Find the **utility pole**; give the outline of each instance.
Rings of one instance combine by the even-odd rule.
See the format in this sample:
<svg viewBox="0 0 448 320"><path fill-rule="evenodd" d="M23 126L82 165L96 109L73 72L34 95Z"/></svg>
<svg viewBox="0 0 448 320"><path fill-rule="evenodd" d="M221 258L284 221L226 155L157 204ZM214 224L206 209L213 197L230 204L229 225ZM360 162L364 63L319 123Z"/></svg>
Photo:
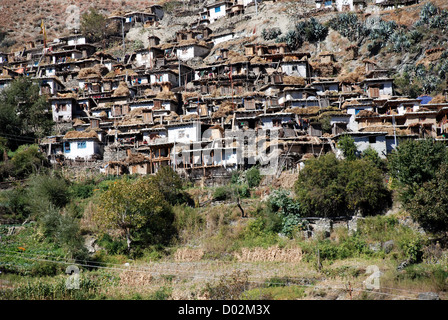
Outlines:
<svg viewBox="0 0 448 320"><path fill-rule="evenodd" d="M395 148L397 148L397 140L396 133L396 129L395 125L396 125L395 121L395 117L396 116L392 115L393 128L394 132L394 140Z"/></svg>
<svg viewBox="0 0 448 320"><path fill-rule="evenodd" d="M122 40L123 54L123 58L124 60L125 52L125 45L124 30L124 17L121 17L122 27Z"/></svg>
<svg viewBox="0 0 448 320"><path fill-rule="evenodd" d="M178 77L179 87L181 87L181 70L180 59L178 56Z"/></svg>

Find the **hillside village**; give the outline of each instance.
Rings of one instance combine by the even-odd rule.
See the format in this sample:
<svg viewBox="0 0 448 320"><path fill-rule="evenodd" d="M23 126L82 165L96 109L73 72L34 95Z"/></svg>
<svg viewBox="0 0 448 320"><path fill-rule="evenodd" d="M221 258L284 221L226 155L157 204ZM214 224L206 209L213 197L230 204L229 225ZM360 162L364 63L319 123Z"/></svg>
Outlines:
<svg viewBox="0 0 448 320"><path fill-rule="evenodd" d="M5 0L0 5L0 18L10 13L9 24L0 20L0 125L0 261L0 300L116 299L149 300L445 300L448 292L448 151L447 147L448 95L448 4L441 0L319 0L151 1L104 0L88 6L85 0L76 0L69 4L55 0L51 8L40 7L37 15L35 0L18 4ZM79 25L68 19L62 11L82 6ZM17 6L26 7L27 17L15 17ZM72 286L77 269L80 282L78 288Z"/></svg>
<svg viewBox="0 0 448 320"><path fill-rule="evenodd" d="M380 68L381 62L366 58L362 60L363 67L355 69L362 77L338 73L334 52L323 51L314 57L310 52L290 49L286 43L267 41L251 35L251 30L238 34L230 30L214 32L213 25L221 19L257 14L259 3L251 1L218 1L202 6L200 16L194 22L175 32L175 37L164 41L154 35L147 36L148 45L122 57L112 56L91 42L88 37L75 30L68 36L53 39L31 41L20 51L1 55L1 88L5 87L17 77L28 75L39 82L41 95L47 95L57 134L42 139L38 144L54 165L94 165L102 172L109 174L137 173L154 174L162 165L170 165L180 173L195 178L206 176L225 176L235 169L257 164L270 166L274 156L279 162L278 170L299 170L302 160L336 150L337 140L346 133L353 137L360 152L371 146L383 158L396 147L400 139L415 139L429 137L445 140L448 105L425 98L412 98L397 95L388 70ZM108 23L122 25L118 38L138 27L155 28L165 19L163 6L151 5L145 11L119 12L108 15ZM313 15L323 11L360 11L366 8L366 1L315 1L316 8L310 11ZM232 132L244 132L256 142L257 150L249 150L247 142L236 139ZM396 1L378 1L372 5L384 10L394 10ZM399 1L403 6L412 5L418 1ZM271 2L263 2L267 11ZM235 50L235 43L239 43L239 51ZM359 58L353 49L353 57Z"/></svg>

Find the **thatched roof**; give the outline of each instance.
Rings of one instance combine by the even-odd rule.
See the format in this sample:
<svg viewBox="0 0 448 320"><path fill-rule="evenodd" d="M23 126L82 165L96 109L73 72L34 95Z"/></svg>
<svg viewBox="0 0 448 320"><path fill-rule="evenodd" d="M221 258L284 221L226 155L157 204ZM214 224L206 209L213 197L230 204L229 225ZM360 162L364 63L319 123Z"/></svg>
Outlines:
<svg viewBox="0 0 448 320"><path fill-rule="evenodd" d="M441 94L440 94L436 96L427 104L434 104L445 103L447 102L445 96Z"/></svg>
<svg viewBox="0 0 448 320"><path fill-rule="evenodd" d="M149 163L151 161L150 158L141 153L131 153L126 159L126 161L129 165L145 163Z"/></svg>
<svg viewBox="0 0 448 320"><path fill-rule="evenodd" d="M157 99L166 100L172 100L177 101L177 97L176 96L173 92L169 91L162 91L158 93L157 94L155 98Z"/></svg>
<svg viewBox="0 0 448 320"><path fill-rule="evenodd" d="M126 83L127 82L122 81L118 84L120 85L114 91L112 95L112 97L129 96L130 94L129 88L128 87Z"/></svg>
<svg viewBox="0 0 448 320"><path fill-rule="evenodd" d="M194 98L200 98L201 96L201 94L199 92L195 91L193 92L183 92L182 95L182 100L185 102L190 98L196 97Z"/></svg>
<svg viewBox="0 0 448 320"><path fill-rule="evenodd" d="M373 111L367 110L361 110L357 115L357 117L370 117L379 116L379 114Z"/></svg>
<svg viewBox="0 0 448 320"><path fill-rule="evenodd" d="M303 107L305 108L298 107L294 107L285 109L285 112L288 112L296 114L307 114L309 115L314 114L314 115L319 113L320 109L320 107L316 106L314 107Z"/></svg>
<svg viewBox="0 0 448 320"><path fill-rule="evenodd" d="M195 119L199 119L201 117L197 114L192 113L192 114L185 115L180 118L184 121L187 121Z"/></svg>
<svg viewBox="0 0 448 320"><path fill-rule="evenodd" d="M212 114L212 118L219 118L228 116L228 115L234 111L235 105L231 103L233 102L227 101L226 101L222 103L217 111Z"/></svg>
<svg viewBox="0 0 448 320"><path fill-rule="evenodd" d="M72 139L98 139L98 135L95 131L91 130L87 131L69 131L64 135L63 139L67 139L65 140Z"/></svg>
<svg viewBox="0 0 448 320"><path fill-rule="evenodd" d="M337 78L338 80L339 81L343 83L355 83L363 81L365 78L365 69L362 67L357 67L354 71L348 73L346 72L341 72Z"/></svg>
<svg viewBox="0 0 448 320"><path fill-rule="evenodd" d="M229 50L228 55L228 60L230 63L247 62L248 60L249 59L245 56L235 51L231 50Z"/></svg>
<svg viewBox="0 0 448 320"><path fill-rule="evenodd" d="M304 78L303 77L291 76L284 76L283 79L283 83L285 84L294 85L298 85L305 86L306 84L306 82Z"/></svg>
<svg viewBox="0 0 448 320"><path fill-rule="evenodd" d="M78 78L96 78L96 77L100 78L105 75L108 74L108 70L109 71L107 67L101 64L98 64L93 67L81 69L78 74Z"/></svg>
<svg viewBox="0 0 448 320"><path fill-rule="evenodd" d="M73 124L74 128L76 126L79 126L85 124L85 122L78 118L76 119L75 120Z"/></svg>

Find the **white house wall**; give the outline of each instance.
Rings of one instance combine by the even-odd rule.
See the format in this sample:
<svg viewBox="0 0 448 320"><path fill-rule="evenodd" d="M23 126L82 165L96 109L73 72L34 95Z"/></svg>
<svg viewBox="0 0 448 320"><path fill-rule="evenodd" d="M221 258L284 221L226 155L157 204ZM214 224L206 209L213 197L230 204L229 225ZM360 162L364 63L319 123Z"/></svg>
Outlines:
<svg viewBox="0 0 448 320"><path fill-rule="evenodd" d="M52 107L53 121L57 122L60 121L71 121L72 119L72 113L73 107L71 101L53 101L52 103ZM66 110L64 111L56 111L56 107L63 104L67 105L66 106Z"/></svg>
<svg viewBox="0 0 448 320"><path fill-rule="evenodd" d="M98 142L94 141L89 141L76 140L72 141L67 141L63 143L68 144L70 144L70 150L71 151L67 152L64 146L64 154L65 158L71 159L73 160L77 158L78 157L82 158L87 159L91 158L93 155L101 153L100 152L100 148ZM82 143L85 142L85 148L81 148L78 143Z"/></svg>
<svg viewBox="0 0 448 320"><path fill-rule="evenodd" d="M226 5L224 4L221 5L216 7L209 8L209 19L211 23L220 18L225 17L226 13Z"/></svg>
<svg viewBox="0 0 448 320"><path fill-rule="evenodd" d="M199 123L195 123L192 125L188 126L172 127L167 129L168 131L168 141L171 142L183 142L185 143L193 141L193 142L197 141L201 138L200 135L200 125Z"/></svg>
<svg viewBox="0 0 448 320"><path fill-rule="evenodd" d="M286 74L290 76L297 76L307 78L308 76L307 67L305 63L298 64L296 63L292 64L288 64L286 63L281 65L282 71Z"/></svg>
<svg viewBox="0 0 448 320"><path fill-rule="evenodd" d="M356 107L351 107L347 108L347 114L351 115L349 122L347 126L347 129L352 130L350 131L357 132L358 130L358 123L355 119L356 116L360 111L365 110L373 111L373 107L363 106L360 106Z"/></svg>

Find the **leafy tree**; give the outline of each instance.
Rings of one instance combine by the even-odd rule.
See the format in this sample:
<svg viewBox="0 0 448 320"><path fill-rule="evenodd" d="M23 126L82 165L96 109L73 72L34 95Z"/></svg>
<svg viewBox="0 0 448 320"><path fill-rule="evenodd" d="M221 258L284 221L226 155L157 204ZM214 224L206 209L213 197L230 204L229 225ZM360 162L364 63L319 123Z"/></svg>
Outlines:
<svg viewBox="0 0 448 320"><path fill-rule="evenodd" d="M50 115L47 110L49 106L45 96L39 95L39 85L29 77L19 77L14 80L11 85L0 92L0 134L4 135L8 138L10 150L26 141L30 141L35 137L42 137L50 133L53 123Z"/></svg>
<svg viewBox="0 0 448 320"><path fill-rule="evenodd" d="M55 207L50 205L42 210L41 215L38 221L39 225L42 227L44 234L47 238L51 238L53 242L57 244L58 246L67 250L73 258L80 260L87 258L87 250L84 246L84 242L80 232L79 221L74 217L66 213L61 214L61 212Z"/></svg>
<svg viewBox="0 0 448 320"><path fill-rule="evenodd" d="M339 163L334 154L328 154L321 157L317 160L311 160L307 161L305 167L301 172L295 186L295 191L299 202L306 215L311 215L327 217L332 216L337 216L346 211L344 195L344 186L340 184L339 177L340 172Z"/></svg>
<svg viewBox="0 0 448 320"><path fill-rule="evenodd" d="M162 166L157 172L155 176L153 176L152 181L157 187L164 197L169 204L174 205L185 203L190 205L194 205L194 202L191 198L187 193L183 191L183 181L179 175L169 166Z"/></svg>
<svg viewBox="0 0 448 320"><path fill-rule="evenodd" d="M246 180L249 187L249 188L258 187L261 181L261 177L259 169L256 167L252 167L246 171Z"/></svg>
<svg viewBox="0 0 448 320"><path fill-rule="evenodd" d="M388 164L391 176L397 180L399 184L402 200L405 202L412 198L420 187L426 182L428 182L434 178L439 168L443 163L447 163L448 157L446 146L441 142L436 141L433 139L427 139L423 140L410 140L402 142L399 145L388 157Z"/></svg>
<svg viewBox="0 0 448 320"><path fill-rule="evenodd" d="M369 161L376 167L382 170L383 170L387 169L384 167L386 166L385 162L378 154L378 152L369 146L368 148L361 153L361 159L363 159L367 161Z"/></svg>
<svg viewBox="0 0 448 320"><path fill-rule="evenodd" d="M99 12L94 8L90 8L89 11L82 14L81 19L81 32L89 37L93 41L99 41L104 39L107 35L107 17Z"/></svg>
<svg viewBox="0 0 448 320"><path fill-rule="evenodd" d="M274 191L269 198L268 203L268 207L270 211L277 214L281 219L281 228L280 232L287 236L291 236L294 230L299 227L303 224L303 220L301 218L301 211L300 204L295 200L291 196L289 191L283 189L279 189Z"/></svg>
<svg viewBox="0 0 448 320"><path fill-rule="evenodd" d="M11 161L13 168L14 172L11 174L18 178L24 178L28 176L33 173L36 173L44 166L48 165L48 161L44 155L39 150L38 145L21 145L13 154Z"/></svg>
<svg viewBox="0 0 448 320"><path fill-rule="evenodd" d="M347 135L343 135L339 140L337 144L338 148L340 148L343 152L344 158L350 161L357 159L357 157L358 151L354 140L351 136Z"/></svg>
<svg viewBox="0 0 448 320"><path fill-rule="evenodd" d="M100 203L97 214L98 221L106 228L116 228L120 230L126 239L128 251L131 249L131 244L134 239L147 240L151 244L158 243L157 240L167 234L172 225L173 217L170 205L165 199L157 184L152 182L150 178L145 177L132 181L126 178L115 181L100 197Z"/></svg>
<svg viewBox="0 0 448 320"><path fill-rule="evenodd" d="M395 90L400 94L405 96L409 96L411 98L416 98L423 93L423 91L422 87L418 85L419 84L414 81L412 81L410 74L404 71L402 75L398 75L394 78L394 82Z"/></svg>
<svg viewBox="0 0 448 320"><path fill-rule="evenodd" d="M391 202L391 196L384 183L382 172L369 161L361 160L337 160L333 153L330 153L317 159L307 161L306 166L301 172L295 186L297 198L302 207L303 211L306 215L311 215L327 217L345 215L352 215L359 212L364 215L371 215L379 213L389 206Z"/></svg>
<svg viewBox="0 0 448 320"><path fill-rule="evenodd" d="M422 184L415 193L415 196L410 201L405 203L405 207L410 214L412 218L416 221L427 231L435 233L441 233L445 235L448 229L448 165L444 163L440 166L433 179L432 179Z"/></svg>

